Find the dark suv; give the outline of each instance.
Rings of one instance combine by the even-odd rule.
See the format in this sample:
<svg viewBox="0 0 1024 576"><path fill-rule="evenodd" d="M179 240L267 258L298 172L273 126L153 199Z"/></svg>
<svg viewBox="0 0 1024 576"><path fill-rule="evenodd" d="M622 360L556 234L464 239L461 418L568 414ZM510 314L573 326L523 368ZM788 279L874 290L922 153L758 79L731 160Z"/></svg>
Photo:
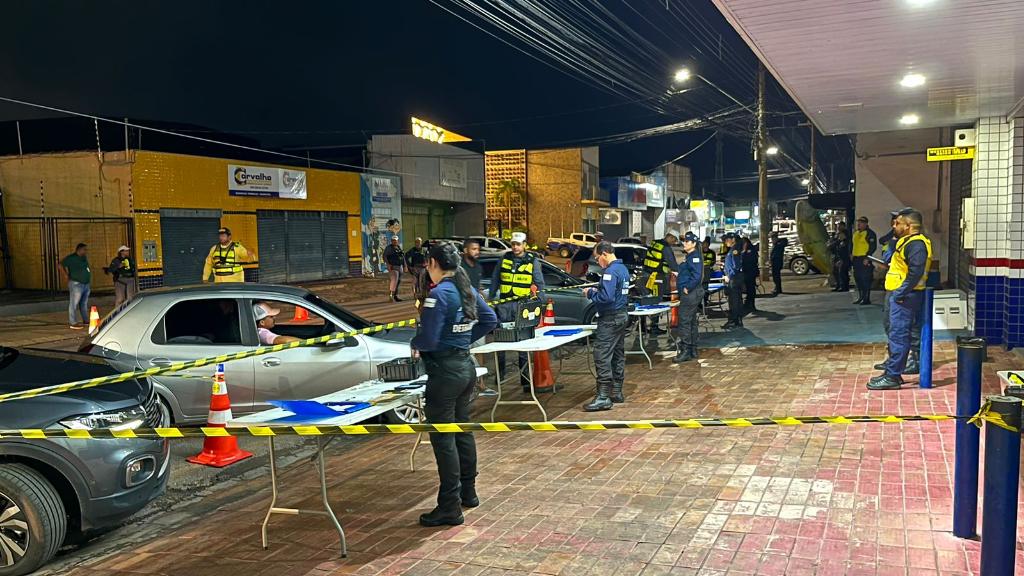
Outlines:
<svg viewBox="0 0 1024 576"><path fill-rule="evenodd" d="M120 439L112 440L28 439L7 436L0 440L0 576L16 576L32 572L50 560L64 542L115 527L163 493L168 476L168 445L166 440ZM122 430L163 425L158 399L147 380L130 380L116 384L0 403L0 429L78 429L105 428ZM75 353L0 347L0 393L16 392L65 382L117 374L105 359Z"/></svg>

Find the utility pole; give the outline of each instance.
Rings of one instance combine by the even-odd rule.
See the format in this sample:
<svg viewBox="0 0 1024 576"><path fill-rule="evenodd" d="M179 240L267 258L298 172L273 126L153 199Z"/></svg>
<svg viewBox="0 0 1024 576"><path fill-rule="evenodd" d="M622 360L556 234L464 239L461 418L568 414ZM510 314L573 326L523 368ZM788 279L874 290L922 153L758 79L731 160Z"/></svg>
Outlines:
<svg viewBox="0 0 1024 576"><path fill-rule="evenodd" d="M808 194L812 193L816 190L815 177L815 150L816 130L814 124L808 119L810 130L810 155L808 179L809 181L807 190Z"/></svg>
<svg viewBox="0 0 1024 576"><path fill-rule="evenodd" d="M758 77L757 124L756 144L758 167L758 198L760 219L759 258L761 277L761 281L767 281L769 274L768 258L769 250L769 240L772 222L768 207L768 190L765 129L765 70L763 64L759 62Z"/></svg>

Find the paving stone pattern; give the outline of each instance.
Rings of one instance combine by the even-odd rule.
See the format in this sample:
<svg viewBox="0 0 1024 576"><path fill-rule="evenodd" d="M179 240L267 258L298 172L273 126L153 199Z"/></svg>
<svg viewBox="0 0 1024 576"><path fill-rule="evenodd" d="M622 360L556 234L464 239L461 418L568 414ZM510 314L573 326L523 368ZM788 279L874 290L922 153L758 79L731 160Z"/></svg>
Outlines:
<svg viewBox="0 0 1024 576"><path fill-rule="evenodd" d="M269 551L260 549L259 530L269 495L268 480L255 480L240 488L237 503L211 511L190 526L66 571L73 576L123 574L325 576L335 574L573 575L632 574L655 575L931 575L978 574L980 544L951 536L953 422L914 423L686 430L479 434L481 507L466 512L466 525L445 529L425 529L415 524L419 514L433 506L437 479L429 449L419 451L417 472L408 471L407 458L412 436L367 437L341 451L328 451L329 494L349 536L349 558L338 558L336 534L319 516L274 517ZM591 394L592 381L583 376L563 377L564 389L544 402L560 420L666 418L713 416L953 413L955 401L955 349L947 342L937 344L935 388L871 393L863 387L883 353L882 345L835 345L709 350L699 364L673 365L662 357L652 371L632 357L627 372L627 404L601 414L584 414L577 406ZM287 470L279 505L316 508L318 493L314 470L305 464ZM998 390L995 370L1021 366L1017 356L993 349L985 369L986 394ZM533 419L537 412L527 407L501 408L499 416L506 419ZM491 405L484 398L475 412L480 420Z"/></svg>

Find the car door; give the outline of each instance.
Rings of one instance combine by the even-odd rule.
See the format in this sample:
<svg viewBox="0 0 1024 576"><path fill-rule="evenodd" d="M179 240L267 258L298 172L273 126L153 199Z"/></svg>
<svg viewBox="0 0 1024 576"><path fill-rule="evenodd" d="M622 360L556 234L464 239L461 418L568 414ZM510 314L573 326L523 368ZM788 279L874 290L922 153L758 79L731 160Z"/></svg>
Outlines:
<svg viewBox="0 0 1024 576"><path fill-rule="evenodd" d="M356 336L322 345L288 349L255 358L255 386L253 402L255 410L270 408L269 400L286 400L309 399L347 388L375 377L375 366L371 365L368 346L365 336ZM282 297L278 299L252 301L246 311L251 314L252 303L266 303L278 311L272 332L280 336L292 336L303 339L341 331L348 331L350 328L309 303ZM306 311L307 319L302 313L296 314L297 306Z"/></svg>
<svg viewBox="0 0 1024 576"><path fill-rule="evenodd" d="M557 324L581 324L585 319L585 311L589 301L585 296L582 289L566 289L562 290L544 292L545 299L550 298L553 302L554 310ZM541 263L546 288L564 288L576 285L577 281L553 265L546 262Z"/></svg>
<svg viewBox="0 0 1024 576"><path fill-rule="evenodd" d="M167 366L174 363L234 353L252 347L255 343L252 330L243 329L240 300L234 298L202 297L177 300L162 311L140 340L137 353L138 367L142 369ZM208 413L215 363L203 367L152 376L153 384L168 391L184 419L203 421ZM225 362L225 376L234 415L251 412L254 383L253 358Z"/></svg>

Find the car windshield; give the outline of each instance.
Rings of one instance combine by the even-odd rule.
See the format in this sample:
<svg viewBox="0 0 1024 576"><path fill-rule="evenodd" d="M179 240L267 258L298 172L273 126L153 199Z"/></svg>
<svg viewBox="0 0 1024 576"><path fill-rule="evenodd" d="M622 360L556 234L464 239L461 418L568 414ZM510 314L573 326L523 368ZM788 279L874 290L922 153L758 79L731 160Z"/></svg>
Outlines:
<svg viewBox="0 0 1024 576"><path fill-rule="evenodd" d="M310 293L303 298L307 301L314 304L332 315L338 320L342 322L354 330L358 330L377 325L357 315L328 300L322 298L316 294Z"/></svg>
<svg viewBox="0 0 1024 576"><path fill-rule="evenodd" d="M616 257L622 260L623 264L629 266L637 266L642 264L643 256L643 251L639 249L631 247L621 247L615 249Z"/></svg>

